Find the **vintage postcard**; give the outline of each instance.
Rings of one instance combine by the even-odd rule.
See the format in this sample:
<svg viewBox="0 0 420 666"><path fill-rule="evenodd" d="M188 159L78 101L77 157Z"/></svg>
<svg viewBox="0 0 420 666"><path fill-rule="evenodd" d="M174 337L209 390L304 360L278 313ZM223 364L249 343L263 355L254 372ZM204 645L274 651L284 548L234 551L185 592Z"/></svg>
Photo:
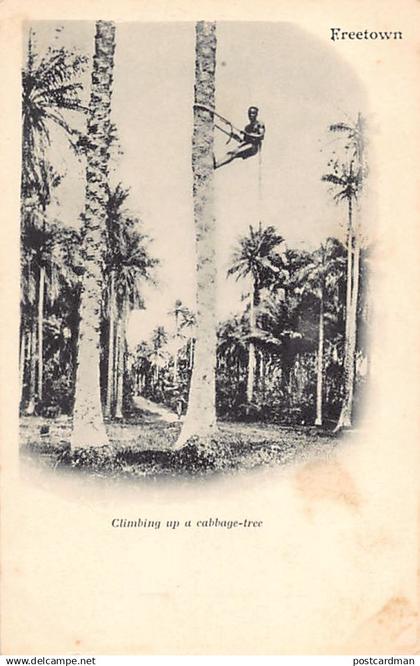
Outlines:
<svg viewBox="0 0 420 666"><path fill-rule="evenodd" d="M1 280L2 610L1 650L3 654L130 655L403 655L417 654L417 465L419 374L417 178L418 124L418 6L413 2L268 2L231 8L220 3L21 3L4 1L0 7L2 98L0 105L3 200Z"/></svg>

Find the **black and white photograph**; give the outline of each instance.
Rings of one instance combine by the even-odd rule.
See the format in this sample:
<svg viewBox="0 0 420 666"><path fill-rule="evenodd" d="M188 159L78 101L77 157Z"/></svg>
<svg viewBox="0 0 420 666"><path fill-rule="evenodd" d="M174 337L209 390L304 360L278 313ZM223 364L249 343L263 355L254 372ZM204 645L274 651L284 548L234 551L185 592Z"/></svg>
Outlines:
<svg viewBox="0 0 420 666"><path fill-rule="evenodd" d="M366 92L353 71L323 45L295 25L259 23L114 24L102 20L95 23L35 23L27 26L22 84L23 159L22 174L20 355L22 451L23 456L98 474L137 476L192 475L246 470L261 465L280 464L339 445L341 432L355 428L363 413L363 395L369 372L369 262L373 224L369 196L368 138L369 130Z"/></svg>
<svg viewBox="0 0 420 666"><path fill-rule="evenodd" d="M276 656L281 666L289 656L341 656L355 666L367 655L413 657L417 652L418 368L418 241L416 171L418 76L414 3L308 1L233 5L147 2L30 3L7 0L0 5L0 64L4 94L0 100L0 170L2 189L0 396L1 479L2 653L10 655L67 655L82 665L97 656Z"/></svg>

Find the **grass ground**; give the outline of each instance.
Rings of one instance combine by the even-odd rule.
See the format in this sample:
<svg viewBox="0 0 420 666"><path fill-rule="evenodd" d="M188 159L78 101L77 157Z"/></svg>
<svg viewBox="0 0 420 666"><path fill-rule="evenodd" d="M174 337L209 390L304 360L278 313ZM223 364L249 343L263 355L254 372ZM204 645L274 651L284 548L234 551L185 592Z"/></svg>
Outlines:
<svg viewBox="0 0 420 666"><path fill-rule="evenodd" d="M316 428L300 427L292 428L256 423L247 424L241 423L221 422L216 435L205 449L192 442L179 451L172 450L181 428L180 422L169 422L156 413L139 409L135 416L121 423L111 422L106 424L110 445L102 448L70 451L71 420L68 416L55 419L39 417L21 417L21 454L25 457L35 458L47 466L53 467L78 468L94 476L159 477L185 475L193 476L220 473L230 473L236 470L252 469L264 465L276 465L289 463L299 459L328 454L337 445L337 439L327 432Z"/></svg>

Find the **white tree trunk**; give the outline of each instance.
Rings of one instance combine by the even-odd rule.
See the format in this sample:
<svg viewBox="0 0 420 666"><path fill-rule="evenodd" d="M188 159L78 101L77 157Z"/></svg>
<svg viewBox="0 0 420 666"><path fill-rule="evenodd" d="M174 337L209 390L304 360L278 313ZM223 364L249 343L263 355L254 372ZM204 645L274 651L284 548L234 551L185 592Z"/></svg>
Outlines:
<svg viewBox="0 0 420 666"><path fill-rule="evenodd" d="M45 268L41 266L40 270L39 279L38 306L38 364L37 387L37 399L40 404L43 398L43 325L44 305L45 283Z"/></svg>
<svg viewBox="0 0 420 666"><path fill-rule="evenodd" d="M178 370L178 349L176 348L175 350L173 362L173 381L175 385L177 384ZM177 345L178 344L179 336L179 314L177 310L175 312L175 344Z"/></svg>
<svg viewBox="0 0 420 666"><path fill-rule="evenodd" d="M27 406L25 412L28 415L33 415L35 410L36 375L37 361L37 323L35 318L33 316L32 327L30 334L30 355L29 378L29 397Z"/></svg>
<svg viewBox="0 0 420 666"><path fill-rule="evenodd" d="M317 364L317 381L316 404L316 415L315 426L321 426L323 421L322 407L323 385L323 366L324 344L324 308L323 295L321 295L320 302L319 330Z"/></svg>
<svg viewBox="0 0 420 666"><path fill-rule="evenodd" d="M71 444L72 448L100 447L109 444L103 420L100 389L100 328L101 318L103 243L106 226L106 215L109 149L110 112L115 41L115 26L110 22L98 21L96 25L95 48L93 64L88 132L90 146L87 157L86 183L86 203L84 225L84 245L85 271L83 277L81 296L75 400Z"/></svg>
<svg viewBox="0 0 420 666"><path fill-rule="evenodd" d="M117 372L117 383L116 400L115 419L123 419L123 401L125 360L125 342L126 320L126 307L124 303L119 321L119 333L118 340L119 340Z"/></svg>
<svg viewBox="0 0 420 666"><path fill-rule="evenodd" d="M193 368L194 360L194 349L195 343L194 338L191 338L190 340L189 351L189 368L191 369Z"/></svg>
<svg viewBox="0 0 420 666"><path fill-rule="evenodd" d="M110 412L115 414L115 404L117 392L118 371L119 345L120 334L119 321L118 316L115 325L114 343L113 362L112 386L113 396L113 408L114 412Z"/></svg>
<svg viewBox="0 0 420 666"><path fill-rule="evenodd" d="M348 358L348 342L349 336L350 314L351 306L352 284L352 275L353 269L352 265L353 261L353 218L352 201L350 197L348 204L348 217L347 240L347 260L346 283L346 300L345 323L344 352L344 358Z"/></svg>
<svg viewBox="0 0 420 666"><path fill-rule="evenodd" d="M216 346L216 271L215 248L214 183L213 148L214 136L214 116L204 109L195 107L192 156L194 212L196 236L197 266L197 322L194 360L187 411L180 436L175 446L179 450L191 437L197 436L206 442L216 427L215 388ZM214 108L215 104L216 28L213 22L199 21L196 26L195 103Z"/></svg>
<svg viewBox="0 0 420 666"><path fill-rule="evenodd" d="M253 402L255 378L256 360L255 345L251 340L248 346L248 361L247 384L247 402L249 403ZM256 325L255 302L255 282L252 276L252 282L250 298L250 334L255 335Z"/></svg>
<svg viewBox="0 0 420 666"><path fill-rule="evenodd" d="M354 234L352 201L350 197L348 204L348 221L347 244L347 268L345 330L344 346L343 367L343 381L344 391L342 405L338 421L334 431L337 431L344 427L350 427L351 423L351 416L349 413L349 399L351 376L351 367L352 361L350 349L350 334L352 311L352 297L354 274L353 244Z"/></svg>
<svg viewBox="0 0 420 666"><path fill-rule="evenodd" d="M110 290L109 297L110 301L109 320L108 351L107 376L107 389L105 411L107 417L111 416L113 397L113 388L114 380L113 376L114 370L114 344L115 310L114 282L115 278L114 273L112 269L110 279Z"/></svg>
<svg viewBox="0 0 420 666"><path fill-rule="evenodd" d="M26 348L27 334L26 330L22 324L22 329L20 345L19 373L20 383L20 402L22 408L23 396L23 391L25 376L26 352Z"/></svg>
<svg viewBox="0 0 420 666"><path fill-rule="evenodd" d="M173 375L173 380L174 384L177 384L178 370L178 353L179 352L175 351L174 356Z"/></svg>
<svg viewBox="0 0 420 666"><path fill-rule="evenodd" d="M359 233L356 231L354 235L354 254L351 301L349 316L347 355L345 359L345 379L344 396L339 419L335 430L352 426L352 416L354 389L355 371L356 342L357 338L357 315L359 284L360 246L360 240Z"/></svg>
<svg viewBox="0 0 420 666"><path fill-rule="evenodd" d="M260 376L259 374L260 382L260 387L263 399L265 399L266 385L266 380L267 364L264 353L262 350L260 353Z"/></svg>
<svg viewBox="0 0 420 666"><path fill-rule="evenodd" d="M361 241L360 213L364 182L367 174L367 165L365 161L364 149L363 120L359 112L357 123L357 133L356 142L358 167L360 171L360 176L358 184L358 220L355 230L352 218L352 201L349 199L349 229L354 233L354 256L352 273L353 279L350 299L351 303L348 309L349 315L346 319L346 336L347 344L345 358L345 392L340 416L335 431L343 427L350 427L352 423L352 416L354 389L357 334L357 318L359 287L359 272Z"/></svg>

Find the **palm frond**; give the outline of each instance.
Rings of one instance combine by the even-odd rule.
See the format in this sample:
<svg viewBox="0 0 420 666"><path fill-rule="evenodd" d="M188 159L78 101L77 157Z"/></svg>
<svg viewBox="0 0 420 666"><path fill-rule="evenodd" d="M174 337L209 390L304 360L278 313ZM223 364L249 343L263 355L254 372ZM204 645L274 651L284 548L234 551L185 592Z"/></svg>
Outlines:
<svg viewBox="0 0 420 666"><path fill-rule="evenodd" d="M341 122L333 124L332 123L329 127L330 132L348 132L349 134L353 134L354 132L354 128L353 128L348 124Z"/></svg>
<svg viewBox="0 0 420 666"><path fill-rule="evenodd" d="M326 174L321 177L321 180L325 182L329 182L333 184L343 186L346 184L344 180L334 174Z"/></svg>

